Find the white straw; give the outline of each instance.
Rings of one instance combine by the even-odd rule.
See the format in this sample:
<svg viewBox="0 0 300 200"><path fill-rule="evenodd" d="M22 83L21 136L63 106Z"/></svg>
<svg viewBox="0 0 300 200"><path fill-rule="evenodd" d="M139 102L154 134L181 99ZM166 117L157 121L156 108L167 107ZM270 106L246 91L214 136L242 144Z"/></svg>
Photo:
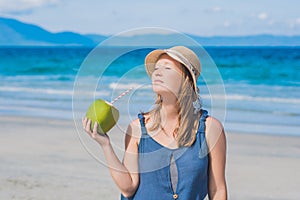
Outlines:
<svg viewBox="0 0 300 200"><path fill-rule="evenodd" d="M113 104L117 101L128 93L134 88L132 87L130 88L124 92L122 93L112 101L111 100L111 104Z"/></svg>

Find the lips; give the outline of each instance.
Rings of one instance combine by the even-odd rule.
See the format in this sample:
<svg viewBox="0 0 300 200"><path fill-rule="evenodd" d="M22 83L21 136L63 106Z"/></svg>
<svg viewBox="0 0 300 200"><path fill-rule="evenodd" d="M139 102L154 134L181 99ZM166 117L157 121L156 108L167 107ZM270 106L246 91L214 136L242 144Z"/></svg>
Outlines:
<svg viewBox="0 0 300 200"><path fill-rule="evenodd" d="M165 83L161 80L154 80L153 83Z"/></svg>

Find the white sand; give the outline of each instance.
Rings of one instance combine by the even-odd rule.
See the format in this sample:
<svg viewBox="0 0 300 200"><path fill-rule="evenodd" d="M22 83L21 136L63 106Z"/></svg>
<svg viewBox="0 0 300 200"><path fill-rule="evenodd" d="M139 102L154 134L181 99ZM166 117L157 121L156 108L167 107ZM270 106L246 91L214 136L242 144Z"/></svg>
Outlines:
<svg viewBox="0 0 300 200"><path fill-rule="evenodd" d="M97 161L86 151L79 138L73 121L17 117L0 117L0 158L1 162L0 169L0 199L36 199L41 200L52 199L97 199L114 200L119 199L119 193L110 176L108 169ZM227 179L229 199L300 199L300 193L298 189L300 182L300 173L296 172L300 169L300 137L271 136L227 133L228 147L227 170ZM124 138L122 131L117 126L110 134L113 143L121 159ZM83 134L81 139L85 145L97 159L103 160L101 149L97 144Z"/></svg>

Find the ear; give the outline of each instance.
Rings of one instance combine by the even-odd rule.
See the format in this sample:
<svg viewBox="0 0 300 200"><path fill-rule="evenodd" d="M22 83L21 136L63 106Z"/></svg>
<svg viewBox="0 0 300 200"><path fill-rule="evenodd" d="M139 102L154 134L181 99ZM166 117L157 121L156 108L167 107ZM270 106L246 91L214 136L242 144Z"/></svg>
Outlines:
<svg viewBox="0 0 300 200"><path fill-rule="evenodd" d="M162 96L158 94L158 98L160 105L163 101L163 100Z"/></svg>

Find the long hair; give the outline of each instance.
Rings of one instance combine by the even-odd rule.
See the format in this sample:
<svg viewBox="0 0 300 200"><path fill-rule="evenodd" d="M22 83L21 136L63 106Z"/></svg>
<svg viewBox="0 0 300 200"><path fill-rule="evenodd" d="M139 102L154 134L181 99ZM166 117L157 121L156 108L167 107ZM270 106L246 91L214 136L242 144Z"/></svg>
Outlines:
<svg viewBox="0 0 300 200"><path fill-rule="evenodd" d="M182 65L183 78L182 83L179 90L176 103L179 109L178 112L179 117L178 120L178 127L175 128L174 133L175 138L179 147L186 146L191 146L194 142L196 137L196 133L198 122L199 116L200 118L200 113L194 113L193 102L198 98L197 94L194 90L192 78L188 70ZM155 103L154 108L145 114L149 114L149 118L151 119L151 126L149 127L149 131L155 131L161 129L161 116L160 111L162 107L162 101L163 101L162 97L158 94Z"/></svg>

